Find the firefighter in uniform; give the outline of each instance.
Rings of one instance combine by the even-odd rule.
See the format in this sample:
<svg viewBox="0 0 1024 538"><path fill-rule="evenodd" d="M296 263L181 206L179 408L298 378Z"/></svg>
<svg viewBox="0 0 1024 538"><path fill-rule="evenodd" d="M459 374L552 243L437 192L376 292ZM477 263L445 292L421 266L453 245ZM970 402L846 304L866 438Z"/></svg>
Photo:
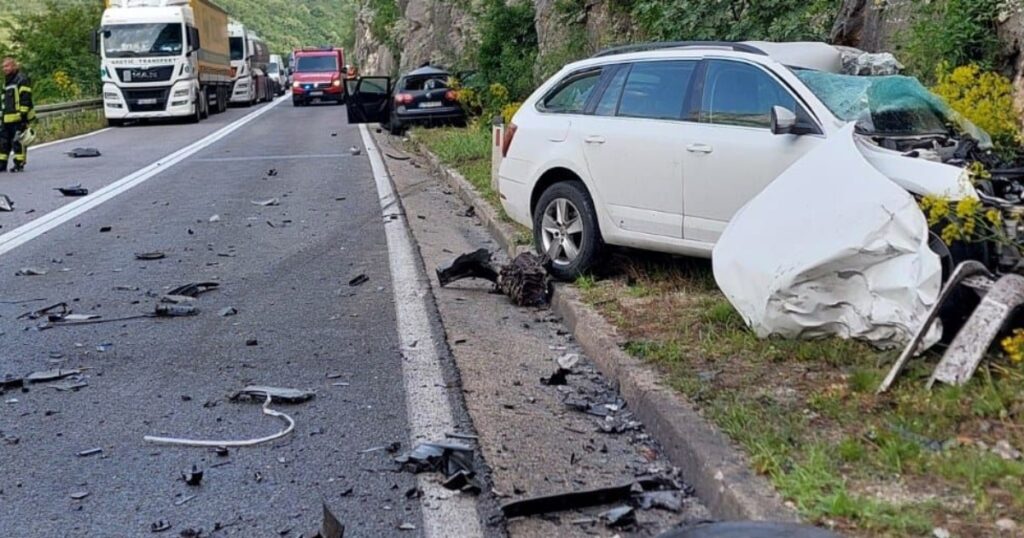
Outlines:
<svg viewBox="0 0 1024 538"><path fill-rule="evenodd" d="M29 78L20 71L18 63L11 57L3 58L2 67L4 78L3 92L0 96L2 103L0 107L2 126L0 130L0 172L7 172L8 157L13 150L14 165L10 172L21 172L27 163L27 149L35 135L29 124L35 121L36 115L32 100L32 90Z"/></svg>

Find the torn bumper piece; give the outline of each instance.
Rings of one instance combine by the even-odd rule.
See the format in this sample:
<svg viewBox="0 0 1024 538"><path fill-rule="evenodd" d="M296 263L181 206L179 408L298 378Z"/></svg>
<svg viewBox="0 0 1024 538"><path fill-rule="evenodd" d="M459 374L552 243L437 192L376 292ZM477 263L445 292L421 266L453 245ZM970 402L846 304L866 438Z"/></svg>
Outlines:
<svg viewBox="0 0 1024 538"><path fill-rule="evenodd" d="M794 164L738 212L726 228L713 252L714 278L729 300L759 337L816 338L832 335L865 340L881 348L893 348L909 341L937 300L942 282L940 258L929 248L929 232L926 219L912 196L870 164L857 147L853 123ZM942 332L937 322L922 343L924 349L937 342Z"/></svg>

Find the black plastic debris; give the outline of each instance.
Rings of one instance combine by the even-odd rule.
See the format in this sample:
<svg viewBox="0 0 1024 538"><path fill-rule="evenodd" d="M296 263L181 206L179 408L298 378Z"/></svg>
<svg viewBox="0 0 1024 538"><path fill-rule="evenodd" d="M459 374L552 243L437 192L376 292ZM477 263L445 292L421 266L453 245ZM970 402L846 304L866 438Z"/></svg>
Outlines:
<svg viewBox="0 0 1024 538"><path fill-rule="evenodd" d="M587 490L574 491L565 493L530 498L508 503L501 507L502 511L506 518L523 517L591 507L614 503L628 502L647 491L681 490L681 485L675 481L664 477L645 477L633 482L616 486Z"/></svg>
<svg viewBox="0 0 1024 538"><path fill-rule="evenodd" d="M15 276L42 276L47 274L49 272L47 270L35 267L25 267L20 269L15 272Z"/></svg>
<svg viewBox="0 0 1024 538"><path fill-rule="evenodd" d="M385 153L386 156L392 159L400 161L406 161L411 159L411 157L406 155L397 155L390 153Z"/></svg>
<svg viewBox="0 0 1024 538"><path fill-rule="evenodd" d="M585 396L577 396L569 395L562 401L566 406L577 411L600 417L605 417L623 409L626 405L624 400L620 397L616 395L606 395L593 398Z"/></svg>
<svg viewBox="0 0 1024 538"><path fill-rule="evenodd" d="M102 226L99 230L100 233L106 233L111 231L113 227L109 226Z"/></svg>
<svg viewBox="0 0 1024 538"><path fill-rule="evenodd" d="M473 449L465 445L453 443L420 443L410 452L400 456L395 459L402 467L415 473L428 472L441 472L446 479L443 485L449 489L475 494L481 493L482 487L476 476Z"/></svg>
<svg viewBox="0 0 1024 538"><path fill-rule="evenodd" d="M83 148L79 147L65 153L69 156L73 158L92 158L101 156L101 153L98 149L90 147Z"/></svg>
<svg viewBox="0 0 1024 538"><path fill-rule="evenodd" d="M14 204L13 200L6 195L0 194L0 211L9 212L14 210Z"/></svg>
<svg viewBox="0 0 1024 538"><path fill-rule="evenodd" d="M62 319L71 313L71 310L66 302L61 302L32 311L24 313L18 316L17 319L24 319L35 320L43 317L47 317L52 320L55 319Z"/></svg>
<svg viewBox="0 0 1024 538"><path fill-rule="evenodd" d="M190 470L182 472L181 477L184 482L191 486L199 486L204 476L204 471L194 464Z"/></svg>
<svg viewBox="0 0 1024 538"><path fill-rule="evenodd" d="M316 396L314 392L299 389L251 385L245 387L229 396L229 399L233 401L243 398L248 398L263 401L269 396L272 402L289 403L301 403L309 400Z"/></svg>
<svg viewBox="0 0 1024 538"><path fill-rule="evenodd" d="M488 280L497 283L498 273L491 264L492 254L486 249L482 248L473 252L460 255L447 264L437 268L436 272L440 286L443 287L454 281L467 278L479 278Z"/></svg>
<svg viewBox="0 0 1024 538"><path fill-rule="evenodd" d="M24 386L24 380L23 378L11 376L10 374L5 374L0 380L0 390L4 390L16 388L20 388Z"/></svg>
<svg viewBox="0 0 1024 538"><path fill-rule="evenodd" d="M200 311L195 306L187 304L157 304L153 313L158 317L184 317L197 315Z"/></svg>
<svg viewBox="0 0 1024 538"><path fill-rule="evenodd" d="M635 500L639 508L644 510L659 509L678 513L683 509L683 492L676 490L665 490L663 491L654 491L641 493L635 496Z"/></svg>
<svg viewBox="0 0 1024 538"><path fill-rule="evenodd" d="M172 528L171 524L165 520L159 520L150 524L150 531L154 533L164 532Z"/></svg>
<svg viewBox="0 0 1024 538"><path fill-rule="evenodd" d="M169 296L182 296L194 298L203 293L217 289L220 284L216 282L198 282L180 286L169 291L166 295Z"/></svg>
<svg viewBox="0 0 1024 538"><path fill-rule="evenodd" d="M633 507L628 505L620 505L599 514L600 519L606 523L610 527L616 527L620 528L633 526L637 523L635 511Z"/></svg>
<svg viewBox="0 0 1024 538"><path fill-rule="evenodd" d="M135 253L135 259L140 260L149 261L162 259L166 257L165 253L158 251L151 252Z"/></svg>
<svg viewBox="0 0 1024 538"><path fill-rule="evenodd" d="M464 217L471 218L475 216L476 215L476 211L474 206L469 206L466 210L461 213L460 215Z"/></svg>
<svg viewBox="0 0 1024 538"><path fill-rule="evenodd" d="M659 535L658 538L838 538L839 535L818 527L789 523L758 521L743 521L739 522L715 522L699 523L676 529L670 530Z"/></svg>
<svg viewBox="0 0 1024 538"><path fill-rule="evenodd" d="M553 386L566 384L567 380L566 376L572 372L572 368L578 363L580 357L576 354L567 354L557 358L558 367L554 373L547 377L541 378L540 382L545 385Z"/></svg>
<svg viewBox="0 0 1024 538"><path fill-rule="evenodd" d="M350 146L350 153L355 156L357 156L361 154L361 150L360 148L356 146L352 146L351 148Z"/></svg>
<svg viewBox="0 0 1024 538"><path fill-rule="evenodd" d="M323 513L321 526L318 532L312 536L315 538L343 538L344 534L345 528L329 509L325 502L322 502Z"/></svg>
<svg viewBox="0 0 1024 538"><path fill-rule="evenodd" d="M76 197L85 196L89 194L89 190L86 188L84 188L80 185L74 185L76 186L62 187L54 188L57 190L64 196L69 197Z"/></svg>
<svg viewBox="0 0 1024 538"><path fill-rule="evenodd" d="M272 168L268 170L267 175L267 176L272 177L274 177L278 175L278 171L276 169Z"/></svg>
<svg viewBox="0 0 1024 538"><path fill-rule="evenodd" d="M360 274L350 280L348 283L349 286L354 287L359 286L369 281L369 277L364 274Z"/></svg>

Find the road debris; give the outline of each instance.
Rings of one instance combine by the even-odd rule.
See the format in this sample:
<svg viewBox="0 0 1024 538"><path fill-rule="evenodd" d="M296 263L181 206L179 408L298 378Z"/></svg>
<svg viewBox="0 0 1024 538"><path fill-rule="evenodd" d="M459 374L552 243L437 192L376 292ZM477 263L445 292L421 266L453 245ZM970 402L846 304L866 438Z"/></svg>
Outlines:
<svg viewBox="0 0 1024 538"><path fill-rule="evenodd" d="M186 304L156 304L154 311L154 315L157 317L184 317L197 315L199 312L198 308L192 305Z"/></svg>
<svg viewBox="0 0 1024 538"><path fill-rule="evenodd" d="M411 157L406 155L396 155L386 151L385 155L390 158L396 160L402 161L406 161L411 159Z"/></svg>
<svg viewBox="0 0 1024 538"><path fill-rule="evenodd" d="M402 468L410 470L414 473L429 472L441 472L445 477L444 488L468 493L477 494L483 489L476 477L473 449L465 445L454 443L420 443L410 452L395 458L395 462L399 463Z"/></svg>
<svg viewBox="0 0 1024 538"><path fill-rule="evenodd" d="M5 374L0 380L0 390L4 390L16 388L20 388L24 386L24 379L20 377L14 377L9 374Z"/></svg>
<svg viewBox="0 0 1024 538"><path fill-rule="evenodd" d="M224 317L234 316L238 314L238 310L234 307L228 307L223 308L219 312L219 316Z"/></svg>
<svg viewBox="0 0 1024 538"><path fill-rule="evenodd" d="M169 291L165 296L182 296L195 298L204 293L218 289L220 284L216 282L197 282L183 285Z"/></svg>
<svg viewBox="0 0 1024 538"><path fill-rule="evenodd" d="M103 449L98 447L81 451L76 454L79 457L86 457L102 453Z"/></svg>
<svg viewBox="0 0 1024 538"><path fill-rule="evenodd" d="M138 260L149 261L162 259L166 257L165 253L158 251L151 252L135 253L135 258Z"/></svg>
<svg viewBox="0 0 1024 538"><path fill-rule="evenodd" d="M181 475L182 480L187 484L191 486L199 486L204 476L204 471L196 465L192 465L191 469L187 471L183 471Z"/></svg>
<svg viewBox="0 0 1024 538"><path fill-rule="evenodd" d="M75 148L68 152L65 153L72 158L90 158L97 157L101 156L101 152L97 149L92 147L78 147L80 148Z"/></svg>
<svg viewBox="0 0 1024 538"><path fill-rule="evenodd" d="M18 316L17 319L24 319L35 320L43 317L63 319L67 315L71 313L71 310L66 302L60 302L32 311L24 313Z"/></svg>
<svg viewBox="0 0 1024 538"><path fill-rule="evenodd" d="M58 187L54 189L60 192L63 196L68 197L78 197L85 196L89 194L89 190L86 188L84 188L80 185L73 185L75 186L63 187Z"/></svg>
<svg viewBox="0 0 1024 538"><path fill-rule="evenodd" d="M33 383L37 383L53 381L68 377L82 374L85 370L81 368L72 368L70 369L54 369L50 370L33 372L24 378L26 382Z"/></svg>
<svg viewBox="0 0 1024 538"><path fill-rule="evenodd" d="M15 276L41 276L45 275L49 272L44 269L33 267L27 267L19 269L15 272Z"/></svg>
<svg viewBox="0 0 1024 538"><path fill-rule="evenodd" d="M74 500L81 500L89 496L91 492L85 491L80 491L78 492L74 492L70 494L70 498Z"/></svg>
<svg viewBox="0 0 1024 538"><path fill-rule="evenodd" d="M212 223L216 223L221 221L221 218L219 214L215 214L210 217L209 216L208 222Z"/></svg>
<svg viewBox="0 0 1024 538"><path fill-rule="evenodd" d="M416 530L417 527L414 524L406 522L398 526L398 529L404 531L409 531Z"/></svg>
<svg viewBox="0 0 1024 538"><path fill-rule="evenodd" d="M99 230L100 233L107 233L111 231L113 227L109 226L101 226Z"/></svg>
<svg viewBox="0 0 1024 538"><path fill-rule="evenodd" d="M637 524L635 511L632 506L622 505L600 513L598 517L610 527L629 527Z"/></svg>
<svg viewBox="0 0 1024 538"><path fill-rule="evenodd" d="M287 424L285 429L268 436L244 440L196 440L170 437L150 436L145 436L144 441L153 443L183 446L224 448L229 447L242 447L253 446L275 440L284 437L293 431L295 424L294 420L287 414L268 408L274 399L286 403L294 403L303 402L313 397L314 393L295 389L254 386L248 386L229 397L234 401L242 396L254 397L259 396L264 396L265 400L262 406L262 414L278 418Z"/></svg>
<svg viewBox="0 0 1024 538"><path fill-rule="evenodd" d="M579 354L567 354L557 358L556 360L558 367L554 373L547 377L539 379L543 385L553 386L564 385L567 383L566 376L572 372L572 368L579 362Z"/></svg>
<svg viewBox="0 0 1024 538"><path fill-rule="evenodd" d="M505 504L500 508L507 519L592 507L614 503L628 502L642 505L643 495L648 492L665 491L684 491L682 485L672 479L663 477L644 477L632 482L616 486L571 492L523 499Z"/></svg>
<svg viewBox="0 0 1024 538"><path fill-rule="evenodd" d="M14 210L14 203L10 197L4 194L0 194L0 211L6 212L10 212Z"/></svg>
<svg viewBox="0 0 1024 538"><path fill-rule="evenodd" d="M270 199L258 201L252 200L251 204L262 207L277 206L281 204L278 198L270 198Z"/></svg>
<svg viewBox="0 0 1024 538"><path fill-rule="evenodd" d="M447 264L440 266L436 269L439 284L443 287L457 280L467 278L482 278L495 283L495 289L506 295L518 306L531 307L547 305L551 295L551 282L544 265L545 259L530 253L521 253L509 263L496 268L492 262L492 254L486 249L480 249L458 256Z"/></svg>
<svg viewBox="0 0 1024 538"><path fill-rule="evenodd" d="M172 528L172 525L168 522L164 520L158 520L157 522L153 522L150 526L150 531L154 533L164 532Z"/></svg>
<svg viewBox="0 0 1024 538"><path fill-rule="evenodd" d="M319 531L312 538L344 538L345 528L327 506L326 502L322 501L322 522Z"/></svg>
<svg viewBox="0 0 1024 538"><path fill-rule="evenodd" d="M272 168L268 170L266 175L269 177L274 177L278 175L278 171L274 168Z"/></svg>
<svg viewBox="0 0 1024 538"><path fill-rule="evenodd" d="M349 286L354 287L359 286L369 281L369 277L364 274L360 274L350 280L348 283Z"/></svg>
<svg viewBox="0 0 1024 538"><path fill-rule="evenodd" d="M356 146L352 146L348 149L352 155L357 156L361 154L361 148L360 148Z"/></svg>

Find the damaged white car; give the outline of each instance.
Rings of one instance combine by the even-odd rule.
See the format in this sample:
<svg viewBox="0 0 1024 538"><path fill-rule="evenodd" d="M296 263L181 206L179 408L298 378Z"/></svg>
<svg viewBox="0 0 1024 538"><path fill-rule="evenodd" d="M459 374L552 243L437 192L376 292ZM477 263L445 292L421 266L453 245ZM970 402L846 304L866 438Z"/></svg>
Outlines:
<svg viewBox="0 0 1024 538"><path fill-rule="evenodd" d="M944 276L962 259L978 259L991 269L1018 267L1019 250L982 243L946 245L931 229L917 202L925 196L949 200L974 199L1001 212L1000 227L1015 238L1020 232L1023 170L996 170L983 182L973 182L966 166L979 161L998 169L986 135L958 117L914 79L900 76L857 76L843 73L890 72L898 65L889 55L868 55L819 43L652 43L613 50L565 67L527 99L506 130L498 188L505 211L515 220L533 229L537 250L549 256L551 273L568 280L590 269L606 244L713 258L716 281L758 334L809 337L831 334L867 339L883 346L907 342L938 300ZM937 324L923 340L935 341L940 331Z"/></svg>

